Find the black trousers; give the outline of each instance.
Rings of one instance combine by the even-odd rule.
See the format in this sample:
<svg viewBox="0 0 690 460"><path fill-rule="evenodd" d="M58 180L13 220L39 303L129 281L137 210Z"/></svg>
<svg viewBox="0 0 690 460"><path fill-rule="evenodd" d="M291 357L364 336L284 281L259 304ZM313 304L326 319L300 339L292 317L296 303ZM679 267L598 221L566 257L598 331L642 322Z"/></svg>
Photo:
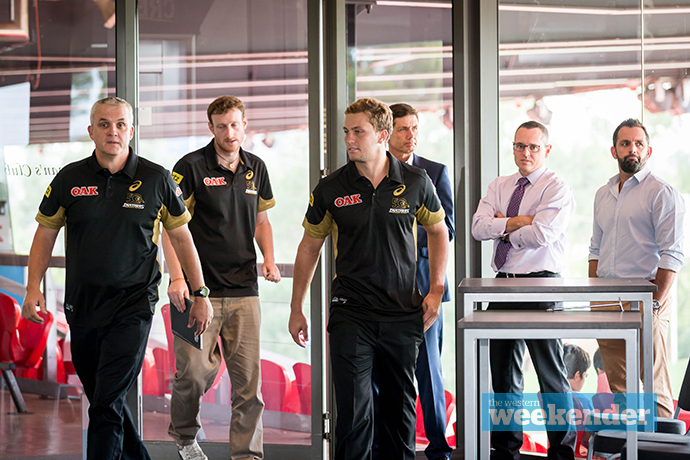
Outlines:
<svg viewBox="0 0 690 460"><path fill-rule="evenodd" d="M346 313L333 311L328 326L330 352L336 401L335 446L335 460L368 460L372 458L372 447L374 427L374 411L372 385L372 374L376 368L379 387L379 459L411 460L415 459L415 427L416 423L414 373L418 349L423 337L423 324L421 316L410 320L389 322L366 321L352 317Z"/></svg>
<svg viewBox="0 0 690 460"><path fill-rule="evenodd" d="M522 393L524 386L522 367L524 358L525 346L528 349L537 374L541 393L571 393L563 358L563 347L561 339L521 340L490 340L490 360L493 391L497 393ZM493 449L491 460L520 460L519 450L523 442L522 431L493 431L490 436ZM574 459L574 451L577 433L573 431L547 431L549 443L548 459ZM491 302L486 309L495 310L545 310L557 305L553 302ZM559 277L558 274L546 271L519 275L508 275L499 272L496 278L514 277Z"/></svg>
<svg viewBox="0 0 690 460"><path fill-rule="evenodd" d="M144 298L147 310L137 309L128 309L131 313L118 315L105 327L93 327L71 326L71 347L73 363L90 404L87 440L87 459L92 460L151 460L140 438L125 399L128 391L136 380L142 366L148 337L152 320L152 313L148 310L149 300Z"/></svg>

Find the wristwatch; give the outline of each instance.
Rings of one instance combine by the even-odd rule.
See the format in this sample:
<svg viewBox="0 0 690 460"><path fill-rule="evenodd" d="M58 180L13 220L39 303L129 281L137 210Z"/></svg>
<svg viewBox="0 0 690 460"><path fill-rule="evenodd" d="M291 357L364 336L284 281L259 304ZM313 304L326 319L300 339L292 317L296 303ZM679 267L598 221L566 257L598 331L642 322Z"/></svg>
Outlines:
<svg viewBox="0 0 690 460"><path fill-rule="evenodd" d="M206 286L202 286L197 290L192 292L192 296L197 297L207 298L209 296L210 292L209 288Z"/></svg>
<svg viewBox="0 0 690 460"><path fill-rule="evenodd" d="M657 310L660 309L660 302L657 300L653 300L652 302L652 306L653 310Z"/></svg>

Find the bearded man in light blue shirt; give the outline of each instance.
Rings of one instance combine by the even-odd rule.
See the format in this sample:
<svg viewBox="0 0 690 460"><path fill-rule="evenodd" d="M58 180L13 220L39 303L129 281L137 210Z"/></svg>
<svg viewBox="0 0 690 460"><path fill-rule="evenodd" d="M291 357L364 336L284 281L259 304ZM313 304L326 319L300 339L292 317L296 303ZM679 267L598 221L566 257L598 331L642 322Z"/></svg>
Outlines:
<svg viewBox="0 0 690 460"><path fill-rule="evenodd" d="M671 311L673 282L684 261L683 246L683 224L685 209L683 198L677 190L653 174L644 166L652 153L647 130L637 119L627 119L618 126L613 135L612 157L618 161L619 172L597 191L594 202L593 233L590 244L589 261L589 277L644 278L657 285L659 289L653 295L653 384L657 397L657 417L673 417L673 398L667 362L666 339ZM604 366L613 393L625 393L625 364L624 341L603 339L598 341Z"/></svg>

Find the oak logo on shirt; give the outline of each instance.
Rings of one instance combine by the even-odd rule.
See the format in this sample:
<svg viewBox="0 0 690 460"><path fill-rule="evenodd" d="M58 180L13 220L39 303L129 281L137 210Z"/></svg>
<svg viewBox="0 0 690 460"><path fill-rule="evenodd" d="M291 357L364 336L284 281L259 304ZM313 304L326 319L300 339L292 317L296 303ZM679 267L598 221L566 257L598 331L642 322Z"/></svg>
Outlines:
<svg viewBox="0 0 690 460"><path fill-rule="evenodd" d="M206 186L222 186L227 185L227 183L224 177L206 177L202 180Z"/></svg>
<svg viewBox="0 0 690 460"><path fill-rule="evenodd" d="M342 197L337 197L334 201L335 207L341 207L359 204L363 203L362 202L360 194L353 194L353 195Z"/></svg>
<svg viewBox="0 0 690 460"><path fill-rule="evenodd" d="M174 181L179 185L183 179L184 176L178 173L174 172L172 172L172 176Z"/></svg>
<svg viewBox="0 0 690 460"><path fill-rule="evenodd" d="M142 196L137 193L127 193L126 199L123 205L124 208L141 209L145 209L145 203Z"/></svg>
<svg viewBox="0 0 690 460"><path fill-rule="evenodd" d="M73 187L71 190L71 195L76 197L77 196L94 196L98 195L97 186L82 186L80 187Z"/></svg>
<svg viewBox="0 0 690 460"><path fill-rule="evenodd" d="M389 213L401 214L405 214L409 213L409 205L405 198L399 197L394 197L392 200L392 204Z"/></svg>

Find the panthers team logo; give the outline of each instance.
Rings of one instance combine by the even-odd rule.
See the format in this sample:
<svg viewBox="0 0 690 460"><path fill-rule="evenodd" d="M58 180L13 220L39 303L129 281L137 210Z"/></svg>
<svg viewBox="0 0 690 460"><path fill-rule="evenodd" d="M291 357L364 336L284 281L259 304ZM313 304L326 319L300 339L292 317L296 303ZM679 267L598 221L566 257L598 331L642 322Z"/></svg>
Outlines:
<svg viewBox="0 0 690 460"><path fill-rule="evenodd" d="M254 172L250 170L251 171L248 171L245 177L246 179L246 188L245 193L248 194L256 195L258 193L255 184L253 180L252 180L254 176Z"/></svg>
<svg viewBox="0 0 690 460"><path fill-rule="evenodd" d="M126 197L125 203L123 205L124 208L137 209L145 209L145 203L142 196L137 193L128 193Z"/></svg>
<svg viewBox="0 0 690 460"><path fill-rule="evenodd" d="M409 213L410 208L408 203L406 199L401 197L393 197L391 207L388 213L401 214L405 214Z"/></svg>

